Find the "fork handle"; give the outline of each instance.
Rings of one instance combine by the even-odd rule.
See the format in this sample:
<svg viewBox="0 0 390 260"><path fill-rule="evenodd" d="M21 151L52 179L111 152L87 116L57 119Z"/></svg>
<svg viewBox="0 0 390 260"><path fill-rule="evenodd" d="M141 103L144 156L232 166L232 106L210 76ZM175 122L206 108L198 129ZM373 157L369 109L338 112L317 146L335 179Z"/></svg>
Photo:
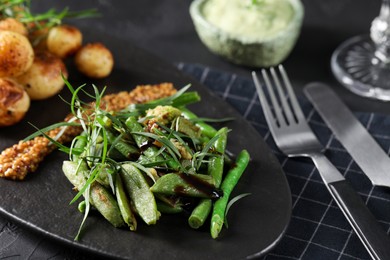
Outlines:
<svg viewBox="0 0 390 260"><path fill-rule="evenodd" d="M323 180L326 184L332 196L365 247L373 259L390 259L390 238L383 229L369 210L361 198L352 188L333 164L322 154L315 154L312 158Z"/></svg>

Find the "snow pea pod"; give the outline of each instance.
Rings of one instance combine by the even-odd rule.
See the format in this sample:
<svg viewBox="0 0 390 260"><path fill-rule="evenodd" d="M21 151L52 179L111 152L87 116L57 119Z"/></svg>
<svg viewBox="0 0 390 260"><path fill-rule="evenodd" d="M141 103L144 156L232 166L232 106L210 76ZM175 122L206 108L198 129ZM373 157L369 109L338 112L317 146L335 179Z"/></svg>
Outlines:
<svg viewBox="0 0 390 260"><path fill-rule="evenodd" d="M150 189L153 193L157 193L167 195L173 195L194 197L205 198L218 198L220 195L219 191L215 188L214 180L211 176L200 174L169 173L159 178L156 182Z"/></svg>
<svg viewBox="0 0 390 260"><path fill-rule="evenodd" d="M125 124L130 133L137 132L142 132L144 131L144 127L137 121L136 117L132 116L131 116L126 119ZM148 141L148 138L144 136L135 134L132 134L132 136L136 143L139 149L140 148L144 146L147 145Z"/></svg>
<svg viewBox="0 0 390 260"><path fill-rule="evenodd" d="M98 183L96 182L91 184L90 193L90 200L92 205L115 227L120 227L125 224L120 212L118 204L114 197L108 190Z"/></svg>
<svg viewBox="0 0 390 260"><path fill-rule="evenodd" d="M126 224L129 226L130 230L135 231L137 227L137 222L135 216L132 211L130 207L130 203L125 192L123 184L121 179L118 175L115 181L115 191L118 204L122 217Z"/></svg>
<svg viewBox="0 0 390 260"><path fill-rule="evenodd" d="M64 161L62 167L64 174L72 185L74 185L75 188L80 191L84 186L86 183L86 177L89 172L87 165L84 161L77 162L71 161Z"/></svg>
<svg viewBox="0 0 390 260"><path fill-rule="evenodd" d="M130 163L125 164L121 165L120 175L136 211L146 224L150 225L156 223L161 213L157 210L156 202L154 196L150 190L150 188L142 173L135 166Z"/></svg>
<svg viewBox="0 0 390 260"><path fill-rule="evenodd" d="M113 226L118 227L123 226L124 222L121 216L119 208L117 202L111 193L102 186L97 182L91 183L90 194L90 202ZM62 169L65 175L72 184L79 190L83 188L87 181L86 176L89 170L84 162L79 163L71 161L64 161Z"/></svg>

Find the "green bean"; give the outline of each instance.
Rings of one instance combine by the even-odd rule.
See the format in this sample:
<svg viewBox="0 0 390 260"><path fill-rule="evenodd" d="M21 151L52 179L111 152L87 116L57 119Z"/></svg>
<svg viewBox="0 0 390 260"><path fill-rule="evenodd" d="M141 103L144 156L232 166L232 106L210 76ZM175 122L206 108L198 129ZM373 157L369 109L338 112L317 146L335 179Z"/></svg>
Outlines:
<svg viewBox="0 0 390 260"><path fill-rule="evenodd" d="M205 222L210 212L212 207L212 203L211 199L202 199L199 204L195 207L190 216L188 219L188 224L189 222L190 227L196 229L202 226Z"/></svg>
<svg viewBox="0 0 390 260"><path fill-rule="evenodd" d="M126 224L129 226L130 230L135 231L137 227L137 224L136 219L130 207L130 203L125 192L123 184L120 175L116 176L115 185L115 191L118 204L122 217Z"/></svg>
<svg viewBox="0 0 390 260"><path fill-rule="evenodd" d="M133 204L135 209L139 215L144 221L148 225L156 223L161 213L157 209L156 202L148 184L143 175L136 167L129 163L127 164L123 164L121 167L120 175L127 191Z"/></svg>
<svg viewBox="0 0 390 260"><path fill-rule="evenodd" d="M214 144L214 148L217 153L217 155L216 156L211 158L208 167L208 171L210 175L214 178L216 187L219 188L222 181L222 177L224 164L224 155L226 147L227 142L227 138L228 128L224 127L219 130L216 134L216 135L220 135Z"/></svg>
<svg viewBox="0 0 390 260"><path fill-rule="evenodd" d="M199 174L170 173L164 175L158 179L154 185L149 189L154 193L158 193L166 195L174 195L194 197L205 198L215 198L219 196L215 188L214 181L212 177L207 175Z"/></svg>
<svg viewBox="0 0 390 260"><path fill-rule="evenodd" d="M195 125L199 127L201 130L202 135L203 135L211 139L215 135L217 131L215 128L208 124L204 122L200 121L196 122ZM186 118L192 120L190 119L194 119L198 118L195 114L186 108L180 108L181 112L182 110L182 115Z"/></svg>
<svg viewBox="0 0 390 260"><path fill-rule="evenodd" d="M144 131L144 127L137 121L136 117L132 116L128 117L125 123L125 124L127 128L130 132L142 132ZM139 148L140 148L148 143L148 138L144 136L140 135L132 134L132 136L136 143Z"/></svg>
<svg viewBox="0 0 390 260"><path fill-rule="evenodd" d="M180 107L188 105L194 103L199 102L201 98L197 92L193 91L194 92L186 92L179 96L173 100L171 106L176 107Z"/></svg>
<svg viewBox="0 0 390 260"><path fill-rule="evenodd" d="M215 183L215 187L218 189L221 183L224 165L224 153L226 148L227 138L228 129L226 127L221 129L215 134L219 136L214 145L215 150L218 154L210 159L208 166L208 174L213 177ZM203 199L199 203L192 212L188 220L189 224L192 228L198 228L203 225L205 221L210 213L212 206L211 200Z"/></svg>
<svg viewBox="0 0 390 260"><path fill-rule="evenodd" d="M181 166L179 162L173 159L168 153L164 152L163 154L162 152L162 157L163 156L166 161L167 159L166 163L169 169L176 171L180 169Z"/></svg>
<svg viewBox="0 0 390 260"><path fill-rule="evenodd" d="M210 231L212 238L216 239L218 237L223 225L225 216L226 209L230 195L248 164L250 159L249 153L245 149L239 153L239 154L236 160L235 168L230 169L222 183L221 188L223 192L223 196L217 200L214 204L212 216L211 221Z"/></svg>

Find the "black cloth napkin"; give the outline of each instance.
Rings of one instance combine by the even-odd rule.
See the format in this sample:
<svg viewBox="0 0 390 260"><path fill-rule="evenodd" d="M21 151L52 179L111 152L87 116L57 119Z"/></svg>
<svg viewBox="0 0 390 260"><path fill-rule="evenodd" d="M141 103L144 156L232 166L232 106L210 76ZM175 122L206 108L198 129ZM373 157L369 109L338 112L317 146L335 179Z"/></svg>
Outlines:
<svg viewBox="0 0 390 260"><path fill-rule="evenodd" d="M251 79L232 74L197 64L187 64L181 63L177 66L184 72L194 77L204 85L224 99L231 105L258 130L280 162L286 175L291 190L293 210L291 220L285 236L280 242L264 259L327 259L371 259L364 247L339 209L323 183L316 168L311 161L300 159L291 159L282 154L276 146L270 133L259 102L254 85ZM335 138L308 100L303 97L299 97L300 104L310 125L326 149L326 155L351 184L386 231L390 233L390 188L373 187L368 179L339 142ZM389 154L390 140L390 116L368 113L356 113L357 118L370 132L385 151Z"/></svg>

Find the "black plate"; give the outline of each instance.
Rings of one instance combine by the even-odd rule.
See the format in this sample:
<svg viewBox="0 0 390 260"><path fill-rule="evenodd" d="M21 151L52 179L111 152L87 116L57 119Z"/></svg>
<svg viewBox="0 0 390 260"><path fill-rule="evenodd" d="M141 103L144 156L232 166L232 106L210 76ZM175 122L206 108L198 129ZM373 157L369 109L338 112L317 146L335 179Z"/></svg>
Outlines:
<svg viewBox="0 0 390 260"><path fill-rule="evenodd" d="M257 132L228 105L192 79L180 73L176 68L137 48L131 44L96 33L91 34L84 30L86 39L104 39L109 48L113 51L115 59L115 69L109 79L93 82L100 86L108 85L108 92L116 92L120 90L129 90L138 84L173 82L178 88L192 82L192 89L198 91L202 97L202 103L192 106L192 110L203 117L220 117L233 116L238 119L227 125L233 130L230 135L228 149L235 154L245 147L250 152L252 159L233 195L250 192L251 196L245 198L232 207L229 213L229 229L224 229L218 242L209 236L208 228L193 231L187 224L185 215L176 216L164 215L155 226L147 226L141 223L137 232L114 228L99 215L92 213L86 222L81 242L77 242L73 240L83 216L78 211L76 205L68 205L75 193L61 171L61 165L66 155L55 151L41 164L37 172L30 174L23 183L0 179L0 194L1 200L0 211L11 218L48 236L84 249L119 258L148 259L238 259L265 253L276 244L284 233L290 218L291 210L290 192L286 179L278 162ZM12 127L0 129L0 150L6 148L34 131L27 123L28 121L40 127L62 120L69 110L68 106L56 96L48 100L32 103L32 107L24 121ZM90 81L71 69L71 82L75 85ZM66 91L62 91L62 96L69 96Z"/></svg>

